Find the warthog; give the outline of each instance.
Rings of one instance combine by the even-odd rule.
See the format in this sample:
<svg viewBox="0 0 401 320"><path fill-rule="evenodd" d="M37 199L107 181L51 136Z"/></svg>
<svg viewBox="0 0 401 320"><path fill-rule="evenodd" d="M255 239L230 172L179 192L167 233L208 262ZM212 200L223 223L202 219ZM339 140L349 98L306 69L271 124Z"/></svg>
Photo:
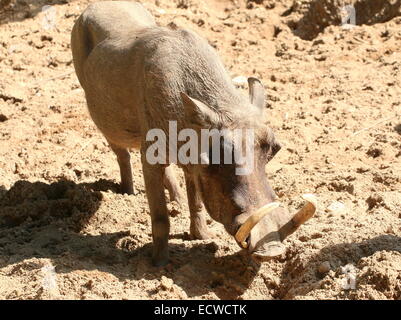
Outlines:
<svg viewBox="0 0 401 320"><path fill-rule="evenodd" d="M176 121L178 130L189 128L199 133L202 129L252 129L254 133L254 146L253 169L248 175L237 175L235 169L243 165L236 162L216 164L206 161L196 164L178 164L184 171L191 222L190 233L193 238L205 239L210 237L203 208L205 207L211 217L222 224L229 233L234 236L240 246L261 259L279 255L285 251L283 240L315 213L315 199L311 196L306 196L307 204L294 216L276 203L276 196L266 179L265 165L280 150L280 146L264 119L264 88L260 81L254 78L249 79L249 98L242 95L234 86L215 50L203 39L193 32L177 28L159 27L147 10L138 3L118 1L105 1L91 4L76 21L72 33L72 48L74 65L80 82L85 92L89 111L94 122L106 138L117 157L121 174L121 187L123 192L132 193L133 189L129 149L140 145L143 173L152 222L153 250L153 263L158 266L165 265L168 261L169 218L164 191L164 187L168 188L171 198L181 201L180 189L169 166L170 160L168 156L166 164L150 164L146 157L146 152L151 143L145 138L150 129L160 128L169 140L169 121ZM228 146L234 151L247 142L226 135L218 143L219 148L224 149Z"/></svg>

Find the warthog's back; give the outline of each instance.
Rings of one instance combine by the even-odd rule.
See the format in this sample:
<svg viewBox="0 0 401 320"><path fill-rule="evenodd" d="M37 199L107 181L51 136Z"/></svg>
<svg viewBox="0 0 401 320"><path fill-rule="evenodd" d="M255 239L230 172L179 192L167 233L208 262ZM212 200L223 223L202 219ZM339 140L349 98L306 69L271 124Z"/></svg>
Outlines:
<svg viewBox="0 0 401 320"><path fill-rule="evenodd" d="M120 88L124 80L116 81L109 81L111 70L123 75L124 71L117 65L121 57L100 50L97 54L95 49L108 41L116 41L123 44L126 40L142 33L142 30L156 25L153 17L140 3L121 1L101 1L89 5L76 22L72 31L71 44L74 66L79 80L85 91L89 111L93 120L107 138L126 145L131 138L133 132L136 136L138 132L136 114L131 110L127 110L125 94L121 94L119 90L129 88ZM106 96L102 95L106 92L102 89L99 95L99 88L102 84L103 79L107 83ZM124 106L112 97L118 96L123 102ZM100 58L89 59L94 55ZM90 70L88 75L88 65Z"/></svg>
<svg viewBox="0 0 401 320"><path fill-rule="evenodd" d="M119 38L134 34L144 28L155 25L155 21L152 15L139 3L122 1L103 1L89 5L79 18L75 24L72 33L71 45L74 59L74 63L78 77L82 85L84 80L82 71L84 62L94 47L104 40L112 38Z"/></svg>
<svg viewBox="0 0 401 320"><path fill-rule="evenodd" d="M218 100L223 106L240 105L244 97L239 95L215 50L205 40L194 33L183 29L167 28L157 26L148 12L140 4L134 4L129 14L131 18L127 18L126 8L134 3L116 2L100 2L89 7L81 16L74 27L72 39L72 48L77 75L85 91L89 111L94 122L109 141L126 148L132 146L134 138L144 134L150 129L159 128L167 132L169 120L176 120L179 128L187 128L189 119L185 118L180 92L184 92L214 108L219 108ZM126 19L118 26L120 19Z"/></svg>

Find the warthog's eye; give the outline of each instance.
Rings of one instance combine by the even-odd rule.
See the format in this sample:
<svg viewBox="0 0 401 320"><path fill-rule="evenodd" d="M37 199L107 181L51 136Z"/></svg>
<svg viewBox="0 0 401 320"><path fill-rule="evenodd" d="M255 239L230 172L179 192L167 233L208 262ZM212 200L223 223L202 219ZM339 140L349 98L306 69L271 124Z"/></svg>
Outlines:
<svg viewBox="0 0 401 320"><path fill-rule="evenodd" d="M266 142L262 142L260 145L261 150L264 152L268 152L270 149L270 144Z"/></svg>
<svg viewBox="0 0 401 320"><path fill-rule="evenodd" d="M265 141L260 143L260 147L262 154L268 158L270 160L274 155L271 144Z"/></svg>
<svg viewBox="0 0 401 320"><path fill-rule="evenodd" d="M269 162L273 158L281 148L281 146L280 144L276 142L270 143L266 141L260 143L260 147L263 154L267 156Z"/></svg>
<svg viewBox="0 0 401 320"><path fill-rule="evenodd" d="M272 152L273 156L275 155L280 151L281 147L280 143L274 143L272 147Z"/></svg>

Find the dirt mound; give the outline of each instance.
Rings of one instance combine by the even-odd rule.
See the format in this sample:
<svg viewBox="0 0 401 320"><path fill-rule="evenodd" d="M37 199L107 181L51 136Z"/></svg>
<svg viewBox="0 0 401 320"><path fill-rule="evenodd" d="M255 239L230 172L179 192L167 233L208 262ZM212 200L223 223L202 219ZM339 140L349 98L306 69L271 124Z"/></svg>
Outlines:
<svg viewBox="0 0 401 320"><path fill-rule="evenodd" d="M368 24L369 25L386 22L396 17L401 15L401 0L394 1L380 0L357 0L353 1L333 0L305 0L303 1L295 1L293 5L286 15L290 14L296 16L290 18L288 22L289 27L293 30L294 34L305 40L313 40L327 27L332 25L337 26L343 23L354 23L358 25ZM354 15L355 21L350 17Z"/></svg>
<svg viewBox="0 0 401 320"><path fill-rule="evenodd" d="M365 24L369 25L386 22L398 16L401 16L401 0L395 0L391 1L385 0L359 0L354 3L356 14L356 21L357 25L361 25Z"/></svg>
<svg viewBox="0 0 401 320"><path fill-rule="evenodd" d="M357 264L360 271L358 277L358 285L363 288L359 294L358 298L381 299L390 299L401 300L401 251L397 252L391 251L380 251L369 257L364 258Z"/></svg>
<svg viewBox="0 0 401 320"><path fill-rule="evenodd" d="M22 21L26 19L32 18L42 13L43 13L53 5L64 4L76 0L25 0L21 1L17 0L0 0L0 23L4 23L18 21Z"/></svg>
<svg viewBox="0 0 401 320"><path fill-rule="evenodd" d="M401 250L401 245L397 243L400 239L389 234L358 243L346 243L339 245L328 246L319 252L319 254L305 263L302 258L289 264L287 271L291 273L292 279L287 288L283 287L282 298L292 299L301 296L317 297L323 299L333 298L346 299L372 299L381 298L396 299L400 292L399 277Z"/></svg>

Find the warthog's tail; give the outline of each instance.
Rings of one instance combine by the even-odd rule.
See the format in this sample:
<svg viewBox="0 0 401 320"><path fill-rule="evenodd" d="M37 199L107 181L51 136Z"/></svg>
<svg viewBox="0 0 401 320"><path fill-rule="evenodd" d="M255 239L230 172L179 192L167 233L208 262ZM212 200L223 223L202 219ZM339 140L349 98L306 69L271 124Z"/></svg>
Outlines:
<svg viewBox="0 0 401 320"><path fill-rule="evenodd" d="M81 84L83 87L83 82L84 76L83 69L84 63L89 55L93 49L95 45L95 41L91 35L89 28L85 24L84 17L81 15L74 25L71 36L71 48L73 55L73 61L76 73Z"/></svg>

